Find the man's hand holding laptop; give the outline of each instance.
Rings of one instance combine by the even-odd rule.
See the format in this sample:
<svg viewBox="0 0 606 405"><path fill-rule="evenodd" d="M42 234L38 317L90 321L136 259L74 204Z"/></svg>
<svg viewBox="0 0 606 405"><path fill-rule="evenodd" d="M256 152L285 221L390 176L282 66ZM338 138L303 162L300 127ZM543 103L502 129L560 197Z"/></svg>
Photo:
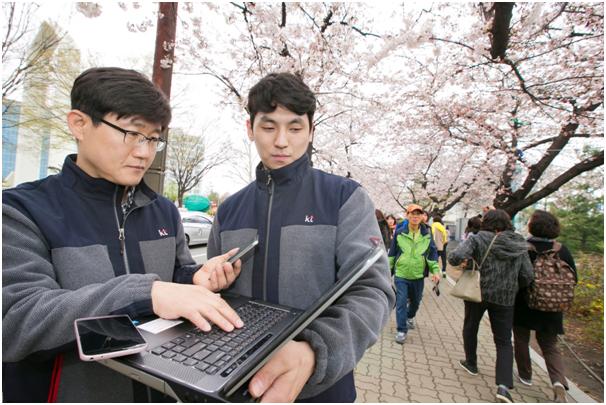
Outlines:
<svg viewBox="0 0 606 405"><path fill-rule="evenodd" d="M157 281L153 283L152 290L153 311L159 316L166 319L186 318L203 331L210 331L210 321L225 331L232 331L235 327L239 328L244 325L237 314L220 296L217 292L230 286L239 276L241 269L241 260L237 260L233 265L227 260L238 252L238 247L228 252L210 259L194 274L193 285L180 284ZM315 355L308 342L290 341L273 356L255 375L249 385L250 394L264 402L294 402L315 369Z"/></svg>
<svg viewBox="0 0 606 405"><path fill-rule="evenodd" d="M249 385L249 391L252 396L256 398L261 398L261 402L281 403L294 402L315 369L315 354L311 347L307 342L301 341L290 341L275 354L255 375L252 379Z"/></svg>

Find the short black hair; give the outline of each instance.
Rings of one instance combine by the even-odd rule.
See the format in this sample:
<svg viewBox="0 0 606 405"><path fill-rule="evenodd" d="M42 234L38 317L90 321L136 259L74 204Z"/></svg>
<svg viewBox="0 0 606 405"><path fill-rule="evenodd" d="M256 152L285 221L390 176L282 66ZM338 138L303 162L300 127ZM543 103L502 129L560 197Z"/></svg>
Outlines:
<svg viewBox="0 0 606 405"><path fill-rule="evenodd" d="M554 239L558 237L560 233L560 224L557 218L549 212L541 210L536 210L532 215L528 223L528 227L530 234L536 237L548 238L549 239Z"/></svg>
<svg viewBox="0 0 606 405"><path fill-rule="evenodd" d="M480 216L476 216L469 219L465 231L467 233L472 233L474 234L480 231L481 225L482 220Z"/></svg>
<svg viewBox="0 0 606 405"><path fill-rule="evenodd" d="M482 220L481 226L481 230L489 231L494 232L499 232L509 230L513 230L513 227L510 216L504 210L497 209L493 210L489 210L484 216Z"/></svg>
<svg viewBox="0 0 606 405"><path fill-rule="evenodd" d="M91 117L94 125L99 125L102 118L109 113L115 113L119 118L126 117L140 117L148 122L160 124L164 130L171 121L171 111L170 104L164 93L142 74L134 70L112 67L98 67L89 69L81 73L75 80L71 92L71 108L81 111Z"/></svg>
<svg viewBox="0 0 606 405"><path fill-rule="evenodd" d="M442 217L438 215L434 215L433 218L433 222L443 223L442 218Z"/></svg>
<svg viewBox="0 0 606 405"><path fill-rule="evenodd" d="M301 78L291 73L285 72L268 74L250 89L248 96L248 102L247 109L250 116L251 127L257 113L262 112L268 113L274 111L279 105L299 115L307 114L309 120L310 130L313 126L313 118L316 108L316 97L309 87L305 84Z"/></svg>

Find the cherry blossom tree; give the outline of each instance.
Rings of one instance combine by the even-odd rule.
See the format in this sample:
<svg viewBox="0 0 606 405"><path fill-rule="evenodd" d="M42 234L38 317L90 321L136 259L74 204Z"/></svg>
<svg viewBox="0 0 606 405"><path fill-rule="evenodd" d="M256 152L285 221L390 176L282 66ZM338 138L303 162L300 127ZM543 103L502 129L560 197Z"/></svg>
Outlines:
<svg viewBox="0 0 606 405"><path fill-rule="evenodd" d="M507 83L512 92L516 92L516 107L511 110L510 151L499 180L499 184L494 202L496 207L502 208L513 214L549 195L581 173L603 165L604 158L603 148L582 148L588 145L600 145L595 142L577 143L576 152L573 143L577 138L603 138L603 4L594 3L551 4L547 9L535 5L519 4L519 16L504 33L510 36L509 44L501 38L494 41L491 49L493 58L506 66ZM549 169L560 155L564 155L568 144L576 155L568 154L567 158L573 162L565 169L552 174ZM528 127L543 120L548 131L532 131L532 139L525 135L525 120L529 121ZM524 176L517 188L513 185L516 164L522 164ZM504 11L494 9L493 28L504 18Z"/></svg>
<svg viewBox="0 0 606 405"><path fill-rule="evenodd" d="M249 88L266 73L277 71L290 71L301 76L318 95L314 142L310 149L315 167L354 178L366 187L378 206L396 210L413 201L424 204L431 212L444 213L457 204L472 208L490 204L514 214L548 196L581 174L603 165L603 3L586 3L439 3L372 6L358 3L186 3L180 8L178 40L175 55L175 71L183 75L205 75L215 78L224 88L222 107L233 110L234 118L241 121ZM149 18L133 23L134 27L146 26Z"/></svg>
<svg viewBox="0 0 606 405"><path fill-rule="evenodd" d="M466 156L465 145L473 148L473 156L485 159L482 187L483 195L492 197L495 206L505 209L512 215L550 194L579 174L603 164L603 147L598 140L603 133L603 5L597 3L564 5L538 3L509 5L509 21L506 8L501 6L443 5L422 12L417 30L404 30L392 37L391 43L405 43L404 38L417 38L418 53L408 58L396 45L385 45L393 57L407 58L409 66L417 64L419 68L414 72L419 91L399 94L399 105L407 105L406 112L392 122L399 134L420 133L419 121L440 136L443 143ZM461 18L451 18L457 7L460 15L470 15L476 22L465 27ZM472 176L465 179L471 188L478 187ZM452 184L446 182L442 188L444 198ZM421 163L416 174L422 174L425 169ZM440 143L425 133L425 139ZM435 177L432 182L439 183L441 177Z"/></svg>

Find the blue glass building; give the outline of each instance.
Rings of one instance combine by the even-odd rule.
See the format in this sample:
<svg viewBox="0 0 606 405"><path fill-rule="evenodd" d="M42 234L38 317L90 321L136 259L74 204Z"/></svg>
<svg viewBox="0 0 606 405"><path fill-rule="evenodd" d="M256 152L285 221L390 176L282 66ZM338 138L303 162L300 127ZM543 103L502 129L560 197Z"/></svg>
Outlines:
<svg viewBox="0 0 606 405"><path fill-rule="evenodd" d="M2 100L2 177L3 181L15 170L16 154L18 138L19 127L18 125L20 113L20 102L9 100Z"/></svg>

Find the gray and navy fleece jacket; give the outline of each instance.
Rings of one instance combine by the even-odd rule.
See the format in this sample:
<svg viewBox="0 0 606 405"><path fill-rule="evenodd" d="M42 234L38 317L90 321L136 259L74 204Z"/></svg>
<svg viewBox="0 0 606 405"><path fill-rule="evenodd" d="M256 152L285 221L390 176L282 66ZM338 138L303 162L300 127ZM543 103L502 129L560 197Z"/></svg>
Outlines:
<svg viewBox="0 0 606 405"><path fill-rule="evenodd" d="M234 292L302 309L307 307L368 252L370 246L369 237L381 238L372 203L364 189L357 182L310 168L309 159L305 155L286 167L268 171L260 164L257 169L255 181L229 198L221 205L215 218L208 245L208 258L213 257L234 248L246 246L258 235L260 242L253 258L245 262L239 277L231 288ZM352 370L365 352L377 339L389 316L395 297L391 287L386 254L376 264L321 316L314 321L297 339L309 342L316 355L316 369L299 397L322 402L346 402L355 400L355 389Z"/></svg>
<svg viewBox="0 0 606 405"><path fill-rule="evenodd" d="M132 385L126 378L97 364L79 361L74 342L73 322L76 318L122 313L135 317L152 314L151 285L157 280L191 283L193 274L198 269L187 248L179 214L174 204L152 191L142 182L136 187L133 209L123 217L120 203L124 188L102 179L92 178L75 165L75 154L67 157L60 173L35 182L27 183L3 192L2 223L2 332L3 388L4 400L26 402L53 399L74 402L89 402L132 401Z"/></svg>

